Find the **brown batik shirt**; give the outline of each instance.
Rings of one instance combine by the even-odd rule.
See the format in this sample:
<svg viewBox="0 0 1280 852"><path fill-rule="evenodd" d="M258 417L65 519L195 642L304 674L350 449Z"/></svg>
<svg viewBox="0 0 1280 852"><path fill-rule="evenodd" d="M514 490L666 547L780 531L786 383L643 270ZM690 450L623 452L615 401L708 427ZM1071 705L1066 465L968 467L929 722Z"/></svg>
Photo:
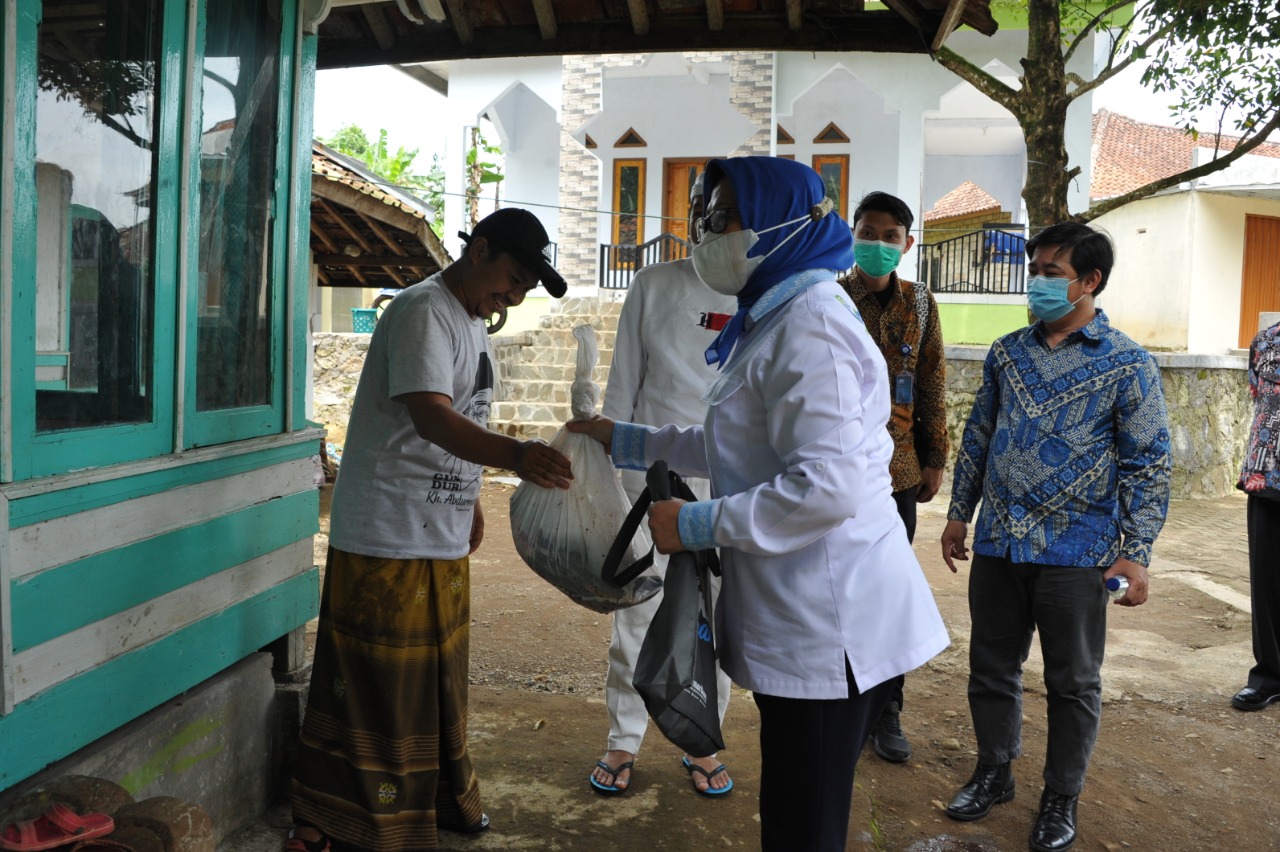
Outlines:
<svg viewBox="0 0 1280 852"><path fill-rule="evenodd" d="M886 307L882 308L876 294L868 290L856 268L838 281L853 300L862 316L866 327L884 356L888 369L891 402L896 378L903 371L913 374L913 403L892 403L888 428L894 443L894 452L890 465L893 491L900 492L921 483L921 467L944 468L948 452L948 437L946 425L946 365L937 304L925 285L902 280L893 272L887 289L890 294ZM917 433L924 446L917 450Z"/></svg>

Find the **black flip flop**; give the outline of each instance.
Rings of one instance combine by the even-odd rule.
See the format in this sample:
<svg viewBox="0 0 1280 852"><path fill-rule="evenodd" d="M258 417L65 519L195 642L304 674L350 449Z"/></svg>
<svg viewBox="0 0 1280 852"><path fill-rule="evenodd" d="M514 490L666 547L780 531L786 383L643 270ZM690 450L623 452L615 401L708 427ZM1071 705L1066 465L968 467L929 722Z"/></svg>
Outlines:
<svg viewBox="0 0 1280 852"><path fill-rule="evenodd" d="M604 785L597 781L593 774L588 776L589 783L594 790L603 795L620 795L628 789L630 783L625 787L620 787L609 785ZM597 761L596 766L603 770L611 776L611 780L615 785L618 774L633 767L635 761L627 761L615 767L610 766L602 761Z"/></svg>

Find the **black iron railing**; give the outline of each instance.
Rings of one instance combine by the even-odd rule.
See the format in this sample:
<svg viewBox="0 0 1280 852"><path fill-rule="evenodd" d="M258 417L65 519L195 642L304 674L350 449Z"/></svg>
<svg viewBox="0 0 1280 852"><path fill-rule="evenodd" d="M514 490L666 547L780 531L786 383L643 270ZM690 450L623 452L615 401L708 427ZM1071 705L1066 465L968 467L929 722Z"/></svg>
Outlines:
<svg viewBox="0 0 1280 852"><path fill-rule="evenodd" d="M638 245L601 244L599 262L599 285L602 289L623 290L628 288L636 272L647 265L684 258L689 255L690 243L675 235L664 233L645 243Z"/></svg>
<svg viewBox="0 0 1280 852"><path fill-rule="evenodd" d="M1020 225L1002 225L998 227L992 226L933 244L921 246L918 255L917 279L927 283L934 293L1025 294L1026 271L1025 238Z"/></svg>

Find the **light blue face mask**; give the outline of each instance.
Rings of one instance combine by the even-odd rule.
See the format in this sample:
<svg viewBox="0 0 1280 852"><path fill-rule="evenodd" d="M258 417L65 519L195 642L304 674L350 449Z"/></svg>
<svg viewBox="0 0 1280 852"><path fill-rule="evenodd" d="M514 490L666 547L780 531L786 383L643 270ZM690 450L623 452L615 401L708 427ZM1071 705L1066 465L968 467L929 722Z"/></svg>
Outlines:
<svg viewBox="0 0 1280 852"><path fill-rule="evenodd" d="M1067 296L1069 285L1078 279L1053 278L1038 275L1029 277L1027 291L1029 308L1036 317L1045 322L1054 322L1070 313L1085 294L1075 301L1070 301Z"/></svg>

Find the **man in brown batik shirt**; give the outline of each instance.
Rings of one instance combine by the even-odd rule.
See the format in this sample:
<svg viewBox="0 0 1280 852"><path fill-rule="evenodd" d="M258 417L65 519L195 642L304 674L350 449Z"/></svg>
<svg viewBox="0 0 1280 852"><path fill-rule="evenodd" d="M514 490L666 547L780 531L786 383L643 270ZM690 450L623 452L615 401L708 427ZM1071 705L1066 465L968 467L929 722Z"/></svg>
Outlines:
<svg viewBox="0 0 1280 852"><path fill-rule="evenodd" d="M892 405L888 426L895 448L890 465L895 501L909 540L913 539L916 523L916 503L930 502L939 490L948 450L945 387L946 366L937 305L926 285L900 279L895 271L902 256L915 243L910 231L914 218L904 201L884 192L872 192L861 200L854 214L855 269L839 281L855 303L869 331L885 358L889 373ZM904 678L899 675L894 692L870 739L877 755L891 762L908 761L912 749L900 726Z"/></svg>

